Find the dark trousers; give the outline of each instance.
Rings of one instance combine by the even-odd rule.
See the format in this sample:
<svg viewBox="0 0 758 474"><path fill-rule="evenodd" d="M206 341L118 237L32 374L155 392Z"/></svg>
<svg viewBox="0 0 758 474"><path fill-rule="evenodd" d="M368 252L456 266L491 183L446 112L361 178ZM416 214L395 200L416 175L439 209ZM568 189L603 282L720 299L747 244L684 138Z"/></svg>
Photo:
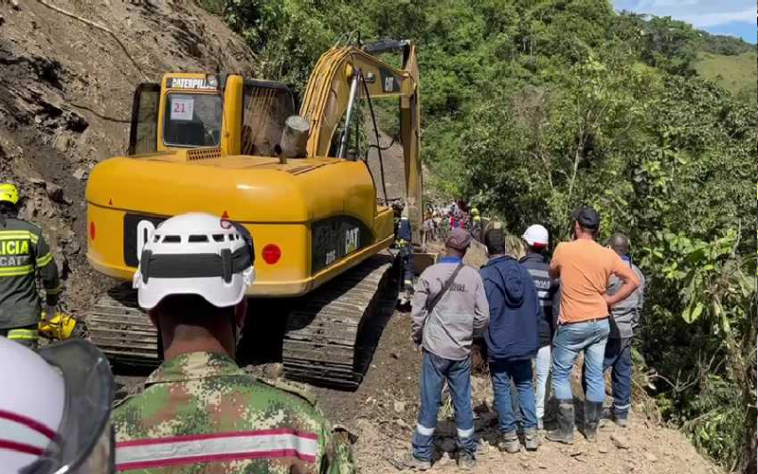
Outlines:
<svg viewBox="0 0 758 474"><path fill-rule="evenodd" d="M5 337L8 339L35 350L38 346L38 325L34 324L17 328L12 328L0 329L0 336Z"/></svg>
<svg viewBox="0 0 758 474"><path fill-rule="evenodd" d="M606 346L605 356L603 365L604 371L611 370L612 385L612 389L614 401L614 415L618 418L626 418L630 409L632 380L632 370L631 347L632 338L623 338L619 339L609 339Z"/></svg>
<svg viewBox="0 0 758 474"><path fill-rule="evenodd" d="M401 261L404 282L412 282L414 274L413 251L413 247L411 244L407 244L399 249L399 254Z"/></svg>
<svg viewBox="0 0 758 474"><path fill-rule="evenodd" d="M603 373L611 369L612 391L614 400L613 407L613 413L616 418L627 418L630 407L631 399L632 377L632 369L631 348L632 338L609 338L606 345L603 363ZM582 379L582 385L586 393L586 383L585 372L583 368Z"/></svg>

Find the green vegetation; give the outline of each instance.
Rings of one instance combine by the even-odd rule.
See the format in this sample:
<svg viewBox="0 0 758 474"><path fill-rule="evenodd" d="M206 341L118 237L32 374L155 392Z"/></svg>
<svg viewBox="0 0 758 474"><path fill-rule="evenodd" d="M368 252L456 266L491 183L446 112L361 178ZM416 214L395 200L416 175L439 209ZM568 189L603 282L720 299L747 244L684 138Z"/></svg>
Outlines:
<svg viewBox="0 0 758 474"><path fill-rule="evenodd" d="M702 34L684 23L665 18L646 19L636 14L616 14L607 0L345 0L226 0L220 10L231 26L247 40L257 56L262 76L289 82L302 89L315 60L345 32L360 31L363 39L412 38L419 46L423 116L423 152L437 188L454 197L468 197L488 213L502 216L515 231L537 221L546 225L557 240L567 238L569 212L582 203L597 206L603 217L603 238L615 230L629 233L634 246L634 257L648 277L649 286L643 333L637 343L654 387L649 389L666 419L686 430L696 445L728 469L755 471L756 257L756 199L754 194L756 149L756 95L733 94L729 81L748 76L740 64L756 51L731 40ZM725 54L731 55L729 64L711 64ZM724 68L726 83L711 74ZM755 94L755 55L750 80Z"/></svg>
<svg viewBox="0 0 758 474"><path fill-rule="evenodd" d="M698 53L695 68L700 77L716 82L720 86L746 100L756 101L756 95L758 80L757 68L758 54L754 51L733 55L727 55L704 52Z"/></svg>

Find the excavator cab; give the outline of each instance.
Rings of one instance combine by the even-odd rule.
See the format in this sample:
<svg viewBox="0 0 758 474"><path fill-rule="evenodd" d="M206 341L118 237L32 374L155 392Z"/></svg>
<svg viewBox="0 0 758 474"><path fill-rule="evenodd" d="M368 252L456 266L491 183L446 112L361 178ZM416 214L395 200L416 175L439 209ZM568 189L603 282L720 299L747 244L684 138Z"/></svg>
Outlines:
<svg viewBox="0 0 758 474"><path fill-rule="evenodd" d="M202 148L215 149L222 155L276 156L277 149L287 118L297 114L297 106L294 93L283 84L267 81L247 80L238 75L226 75L171 73L165 75L160 84L150 83L141 84L135 91L133 103L128 155L152 154L174 150Z"/></svg>

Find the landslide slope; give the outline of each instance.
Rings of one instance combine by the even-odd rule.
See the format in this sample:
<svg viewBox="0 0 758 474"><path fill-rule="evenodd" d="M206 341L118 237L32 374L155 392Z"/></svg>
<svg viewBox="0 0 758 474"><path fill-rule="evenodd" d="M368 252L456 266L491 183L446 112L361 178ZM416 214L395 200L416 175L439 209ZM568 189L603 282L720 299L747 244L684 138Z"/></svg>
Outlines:
<svg viewBox="0 0 758 474"><path fill-rule="evenodd" d="M233 34L221 20L187 0L48 0L49 4L110 30L113 35L56 11L37 1L12 2L0 0L0 180L17 183L25 199L21 214L42 226L56 254L56 260L65 275L66 303L75 314L87 308L98 294L104 279L91 271L86 262L86 205L84 194L87 174L97 162L126 151L133 90L141 82L157 82L165 71L214 71L218 69L253 75L254 58L241 39Z"/></svg>

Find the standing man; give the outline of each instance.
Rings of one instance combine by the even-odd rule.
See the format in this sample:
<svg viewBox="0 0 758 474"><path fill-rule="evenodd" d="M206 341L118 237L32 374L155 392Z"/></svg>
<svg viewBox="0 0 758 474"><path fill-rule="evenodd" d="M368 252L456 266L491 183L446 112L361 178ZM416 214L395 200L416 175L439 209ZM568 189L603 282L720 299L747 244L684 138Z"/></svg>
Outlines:
<svg viewBox="0 0 758 474"><path fill-rule="evenodd" d="M45 316L48 320L53 317L61 290L58 269L40 228L17 217L18 211L19 195L15 184L0 184L0 335L32 348L36 348L38 341L38 327L41 311L39 295L37 291L36 274L39 273L46 295L46 305Z"/></svg>
<svg viewBox="0 0 758 474"><path fill-rule="evenodd" d="M413 289L413 278L414 274L413 261L412 229L409 219L409 211L406 204L402 210L400 219L398 226L395 244L398 249L398 253L401 263L403 275L403 286L400 301L400 305L405 305L410 302Z"/></svg>
<svg viewBox="0 0 758 474"><path fill-rule="evenodd" d="M537 289L540 308L539 331L539 348L535 362L536 372L536 411L538 430L544 429L543 419L545 402L547 397L547 381L549 376L551 363L551 347L557 324L558 315L557 304L554 309L554 301L559 299L559 282L550 278L549 273L549 264L545 256L549 241L548 229L538 224L529 227L521 237L526 244L526 255L519 261L528 271Z"/></svg>
<svg viewBox="0 0 758 474"><path fill-rule="evenodd" d="M639 285L638 278L629 266L613 251L600 245L595 241L600 225L600 217L595 209L585 206L572 213L572 242L558 244L549 268L552 279L561 278L561 298L559 324L554 341L552 366L553 378L553 390L558 401L558 429L547 433L548 440L569 444L573 443L574 413L570 376L575 361L580 352L584 352L584 362L587 378L587 388L585 400L584 434L588 441L596 442L597 430L605 394L603 374L603 362L609 331L609 308L628 297ZM613 274L623 282L615 294L609 296L605 290Z"/></svg>
<svg viewBox="0 0 758 474"><path fill-rule="evenodd" d="M477 271L463 264L462 259L470 244L471 236L465 229L457 228L451 231L446 241L446 256L423 272L418 281L412 302L412 338L415 344L423 348L423 357L420 386L420 410L412 441L413 451L405 463L410 467L423 470L430 468L433 451L432 443L445 381L450 391L456 415L459 453L458 463L461 468L470 469L474 467L477 444L474 434L473 413L471 403L471 348L474 337L481 337L486 328L489 314L483 282Z"/></svg>
<svg viewBox="0 0 758 474"><path fill-rule="evenodd" d="M355 473L349 445L336 434L310 398L291 387L271 386L249 375L234 362L235 352L247 311L246 291L254 280L254 256L252 240L244 228L228 225L226 221L208 214L192 213L169 218L157 228L144 248L134 280L140 306L148 310L150 318L160 331L164 362L146 381L144 391L115 408L112 420L117 439L116 462L118 471L164 472L167 467L173 473L248 472L291 472L314 474Z"/></svg>
<svg viewBox="0 0 758 474"><path fill-rule="evenodd" d="M617 303L611 310L610 333L606 349L603 370L612 369L612 390L614 400L611 415L619 427L627 427L631 399L632 369L631 349L633 333L638 325L642 310L644 301L645 278L640 269L632 263L629 255L630 241L624 234L618 233L612 236L608 244L634 272L640 283L636 290L625 299ZM613 275L607 290L607 295L615 295L622 286L622 281Z"/></svg>
<svg viewBox="0 0 758 474"><path fill-rule="evenodd" d="M512 257L506 254L505 236L501 228L492 228L483 237L490 258L481 271L489 306L490 320L486 338L488 355L496 406L499 417L499 428L503 439L497 444L501 450L514 453L520 450L511 398L511 378L516 386L524 429L525 448L532 452L538 448L537 419L535 412L535 397L532 384L532 359L537 355L539 324L541 315L536 288L527 270Z"/></svg>

